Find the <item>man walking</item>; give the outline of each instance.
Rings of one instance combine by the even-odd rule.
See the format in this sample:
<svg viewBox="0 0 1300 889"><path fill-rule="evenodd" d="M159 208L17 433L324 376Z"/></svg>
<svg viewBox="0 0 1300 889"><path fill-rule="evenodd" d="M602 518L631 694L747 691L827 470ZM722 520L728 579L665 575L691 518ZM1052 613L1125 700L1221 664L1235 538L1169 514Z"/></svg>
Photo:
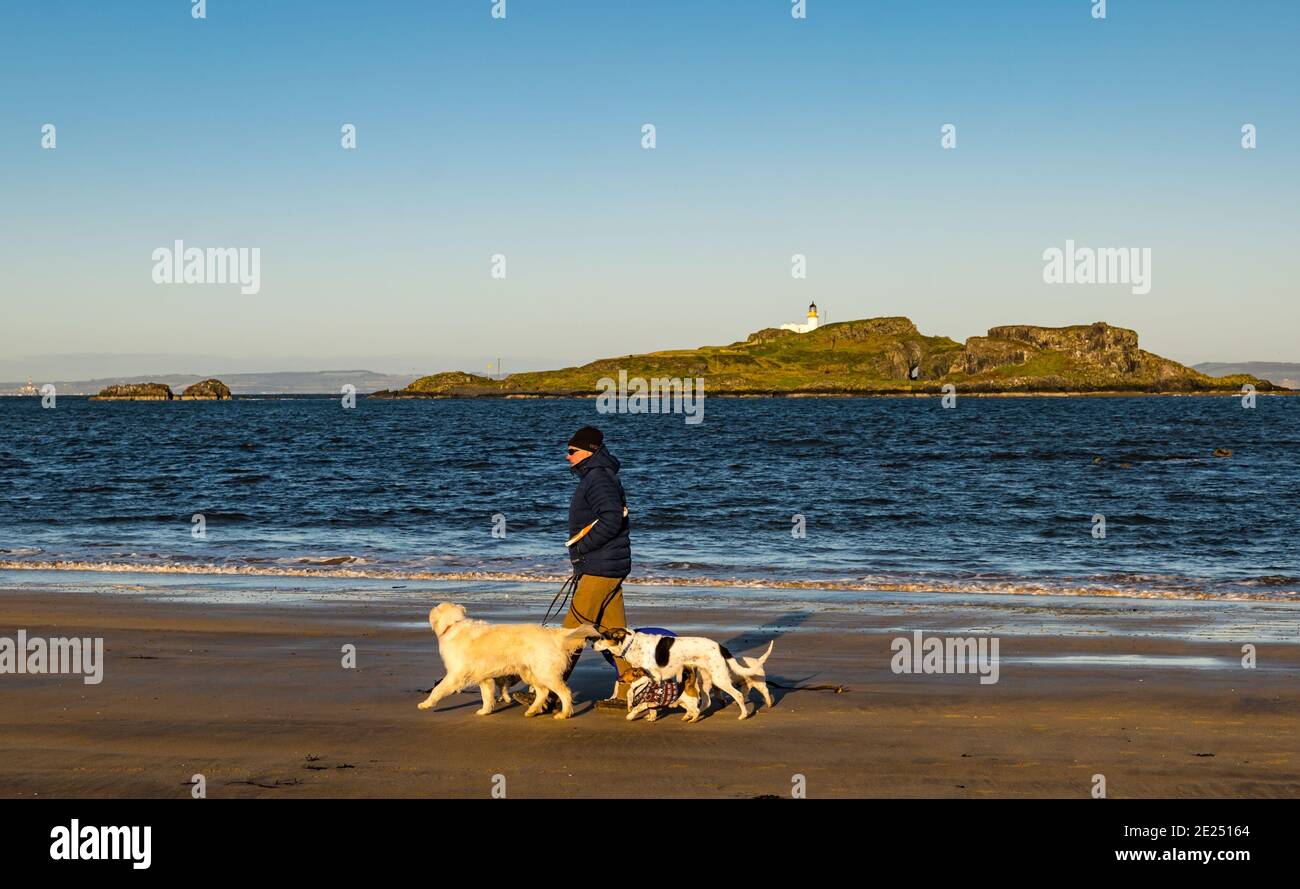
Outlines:
<svg viewBox="0 0 1300 889"><path fill-rule="evenodd" d="M584 426L569 439L566 459L579 481L570 502L568 553L577 582L562 626L570 628L589 623L601 631L627 626L621 585L631 569L631 556L628 513L624 491L618 477L620 462L604 447L603 433L594 427ZM603 708L626 709L626 687L620 682L614 697L596 703ZM624 660L607 655L621 674L629 666ZM516 694L516 701L531 703L531 695ZM567 680L579 657L575 655L564 676Z"/></svg>
<svg viewBox="0 0 1300 889"><path fill-rule="evenodd" d="M579 481L570 502L568 552L577 582L563 625L570 628L589 622L601 631L626 627L622 583L632 568L628 513L624 491L618 476L620 462L604 447L603 433L594 427L584 426L569 440L566 459ZM627 690L621 685L610 701L620 708L627 707L620 694ZM620 674L630 666L616 657L615 665Z"/></svg>

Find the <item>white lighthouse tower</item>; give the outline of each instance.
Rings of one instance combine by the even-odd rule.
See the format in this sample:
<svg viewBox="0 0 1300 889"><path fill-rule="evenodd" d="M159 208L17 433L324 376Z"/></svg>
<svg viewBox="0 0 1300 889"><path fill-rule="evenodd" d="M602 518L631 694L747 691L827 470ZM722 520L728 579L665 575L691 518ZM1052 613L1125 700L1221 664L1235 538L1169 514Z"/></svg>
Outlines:
<svg viewBox="0 0 1300 889"><path fill-rule="evenodd" d="M780 329L793 331L797 333L805 333L810 332L816 329L819 321L817 309L815 302L809 304L805 324L783 324Z"/></svg>

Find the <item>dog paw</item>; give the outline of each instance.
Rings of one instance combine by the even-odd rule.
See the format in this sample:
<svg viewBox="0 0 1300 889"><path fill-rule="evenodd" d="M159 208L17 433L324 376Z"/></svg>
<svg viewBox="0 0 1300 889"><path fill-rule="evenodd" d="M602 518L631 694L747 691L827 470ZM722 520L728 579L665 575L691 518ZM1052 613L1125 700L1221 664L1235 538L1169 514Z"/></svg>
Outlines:
<svg viewBox="0 0 1300 889"><path fill-rule="evenodd" d="M562 710L552 715L554 719L565 719L569 718L570 714L565 712Z"/></svg>
<svg viewBox="0 0 1300 889"><path fill-rule="evenodd" d="M475 711L477 716L478 715L482 716L486 715L490 715L494 709L482 707Z"/></svg>
<svg viewBox="0 0 1300 889"><path fill-rule="evenodd" d="M421 701L416 707L420 710L427 710L431 708L432 704L427 701Z"/></svg>

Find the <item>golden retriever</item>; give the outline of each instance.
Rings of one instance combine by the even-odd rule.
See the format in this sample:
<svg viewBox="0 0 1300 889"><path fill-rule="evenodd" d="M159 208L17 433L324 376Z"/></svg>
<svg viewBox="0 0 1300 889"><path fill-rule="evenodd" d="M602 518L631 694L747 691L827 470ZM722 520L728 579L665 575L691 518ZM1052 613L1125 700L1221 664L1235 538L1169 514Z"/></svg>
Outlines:
<svg viewBox="0 0 1300 889"><path fill-rule="evenodd" d="M439 652L448 673L418 706L421 710L432 708L441 700L470 684L479 684L483 705L476 714L487 715L494 711L498 677L517 676L535 689L534 703L525 711L526 718L537 715L553 692L562 706L554 718L567 718L572 715L572 695L563 678L572 656L581 651L587 639L601 635L589 624L570 629L552 628L523 624L490 624L484 621L468 619L463 606L444 601L430 611L429 622L438 639Z"/></svg>

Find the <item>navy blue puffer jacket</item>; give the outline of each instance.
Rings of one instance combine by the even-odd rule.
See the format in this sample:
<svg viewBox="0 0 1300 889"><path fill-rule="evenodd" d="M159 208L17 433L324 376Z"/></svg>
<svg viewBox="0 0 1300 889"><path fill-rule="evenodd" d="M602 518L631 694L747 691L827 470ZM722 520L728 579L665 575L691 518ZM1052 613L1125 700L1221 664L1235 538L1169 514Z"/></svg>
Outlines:
<svg viewBox="0 0 1300 889"><path fill-rule="evenodd" d="M569 536L573 537L594 520L595 525L583 538L569 547L569 555L576 574L609 577L623 577L629 574L631 567L631 554L628 518L623 514L627 499L617 475L621 463L603 447L570 470L580 478L572 497L569 512Z"/></svg>

